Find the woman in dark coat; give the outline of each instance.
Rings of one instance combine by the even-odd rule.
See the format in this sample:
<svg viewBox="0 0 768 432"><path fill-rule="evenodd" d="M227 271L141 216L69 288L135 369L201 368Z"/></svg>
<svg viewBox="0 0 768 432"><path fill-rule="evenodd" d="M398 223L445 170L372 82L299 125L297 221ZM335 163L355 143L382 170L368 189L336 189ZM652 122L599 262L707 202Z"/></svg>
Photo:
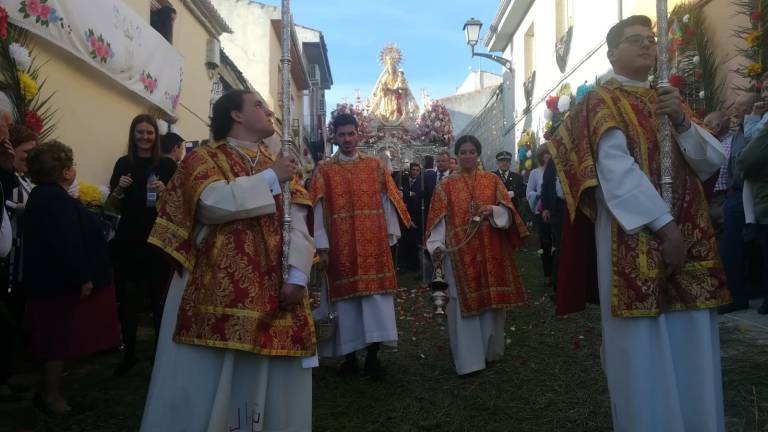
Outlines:
<svg viewBox="0 0 768 432"><path fill-rule="evenodd" d="M134 118L129 129L128 154L117 159L110 182L110 189L120 198L121 218L112 246L113 258L118 294L120 318L123 333L124 355L123 361L115 371L115 375L123 375L129 372L136 363L136 335L139 314L142 308L144 296L148 294L152 303L153 320L156 339L159 331L166 289L169 279L169 266L163 252L147 243L147 239L157 216L155 202L174 173L177 166L173 160L161 156L157 123L153 116L142 114Z"/></svg>
<svg viewBox="0 0 768 432"><path fill-rule="evenodd" d="M61 414L67 414L71 409L60 393L60 384L63 361L81 357L119 345L119 325L117 319L117 309L107 246L100 224L95 216L67 192L77 176L71 148L57 141L51 141L37 147L30 152L27 162L31 179L37 186L31 191L25 210L24 241L24 263L25 285L28 297L26 324L32 357L43 363L41 386L34 403L45 411Z"/></svg>

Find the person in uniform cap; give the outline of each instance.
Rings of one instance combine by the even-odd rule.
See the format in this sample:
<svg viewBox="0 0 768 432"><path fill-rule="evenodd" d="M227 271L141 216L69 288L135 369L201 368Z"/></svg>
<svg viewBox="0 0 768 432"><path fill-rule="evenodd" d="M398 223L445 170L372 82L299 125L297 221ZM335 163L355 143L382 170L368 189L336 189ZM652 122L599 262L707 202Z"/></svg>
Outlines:
<svg viewBox="0 0 768 432"><path fill-rule="evenodd" d="M511 161L513 156L511 152L504 150L496 154L497 167L498 169L493 173L499 176L507 191L516 209L520 209L520 198L525 196L525 186L521 175L511 170Z"/></svg>

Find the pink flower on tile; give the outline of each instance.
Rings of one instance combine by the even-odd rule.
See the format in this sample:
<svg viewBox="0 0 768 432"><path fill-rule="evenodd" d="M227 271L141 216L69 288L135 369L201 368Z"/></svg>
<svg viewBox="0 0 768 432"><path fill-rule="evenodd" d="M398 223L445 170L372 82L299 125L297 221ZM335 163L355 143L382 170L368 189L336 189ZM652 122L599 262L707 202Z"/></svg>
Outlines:
<svg viewBox="0 0 768 432"><path fill-rule="evenodd" d="M50 6L49 6L45 4L41 4L39 16L44 20L48 21L51 10Z"/></svg>
<svg viewBox="0 0 768 432"><path fill-rule="evenodd" d="M40 1L41 0L27 0L26 5L26 9L28 14L32 17L36 17L40 15L41 13L42 5Z"/></svg>
<svg viewBox="0 0 768 432"><path fill-rule="evenodd" d="M96 51L98 56L102 58L106 58L110 56L110 50L109 46L105 43L102 43L97 46Z"/></svg>
<svg viewBox="0 0 768 432"><path fill-rule="evenodd" d="M95 51L98 45L98 41L96 37L97 36L91 36L89 40L90 49Z"/></svg>

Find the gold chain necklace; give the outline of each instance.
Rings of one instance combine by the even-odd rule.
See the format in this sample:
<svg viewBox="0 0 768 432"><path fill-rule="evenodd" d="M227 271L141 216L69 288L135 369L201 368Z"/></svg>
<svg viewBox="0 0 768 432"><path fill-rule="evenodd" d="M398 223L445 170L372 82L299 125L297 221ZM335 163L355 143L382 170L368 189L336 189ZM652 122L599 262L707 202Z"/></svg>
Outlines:
<svg viewBox="0 0 768 432"><path fill-rule="evenodd" d="M255 171L255 167L260 157L261 152L259 148L256 149L256 157L252 158L243 151L237 145L227 142L228 146L236 151L247 163L250 173L250 175L254 175Z"/></svg>
<svg viewBox="0 0 768 432"><path fill-rule="evenodd" d="M478 209L477 204L475 201L475 194L474 196L476 183L477 170L474 170L472 177L472 185L470 186L467 181L467 175L462 175L463 182L468 191L470 195L470 202L469 207L470 215L473 216L475 215Z"/></svg>

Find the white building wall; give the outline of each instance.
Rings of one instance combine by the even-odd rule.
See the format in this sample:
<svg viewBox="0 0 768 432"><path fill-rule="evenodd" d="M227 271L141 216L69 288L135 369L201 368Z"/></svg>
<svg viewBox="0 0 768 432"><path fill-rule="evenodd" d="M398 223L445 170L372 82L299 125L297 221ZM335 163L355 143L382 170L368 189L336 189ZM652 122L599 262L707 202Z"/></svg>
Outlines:
<svg viewBox="0 0 768 432"><path fill-rule="evenodd" d="M505 50L505 55L512 60L515 69L514 86L515 97L514 108L515 115L514 136L519 138L524 128L532 127L541 137L545 122L543 115L545 108L544 99L556 93L562 83L569 83L574 93L579 85L586 81L592 84L596 77L610 71L610 65L606 56L607 49L604 44L606 32L618 21L619 7L616 0L574 1L573 20L573 36L565 73L561 73L556 63L555 50L556 37L555 24L555 2L540 0L535 2L512 39L511 49ZM536 77L531 109L531 113L524 115L526 104L523 87L525 79L525 34L533 22L534 26L534 40Z"/></svg>

